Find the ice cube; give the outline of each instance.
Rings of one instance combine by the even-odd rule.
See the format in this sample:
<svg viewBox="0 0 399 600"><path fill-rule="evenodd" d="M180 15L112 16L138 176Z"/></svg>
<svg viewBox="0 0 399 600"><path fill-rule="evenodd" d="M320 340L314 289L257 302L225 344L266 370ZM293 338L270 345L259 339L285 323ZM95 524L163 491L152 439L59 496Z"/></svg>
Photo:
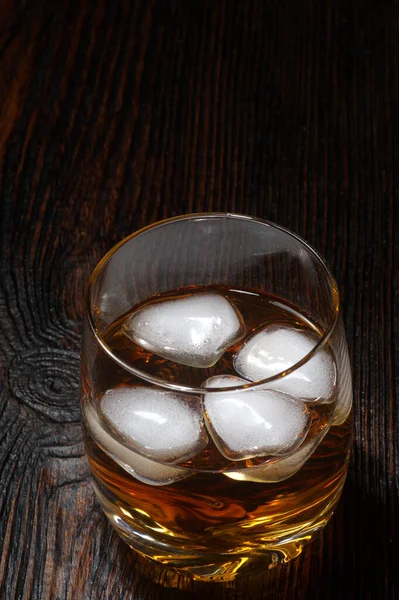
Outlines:
<svg viewBox="0 0 399 600"><path fill-rule="evenodd" d="M334 410L332 421L332 425L342 425L346 420L351 410L353 393L352 388L352 378L348 352L346 346L341 347L341 357L338 380L337 404Z"/></svg>
<svg viewBox="0 0 399 600"><path fill-rule="evenodd" d="M306 333L300 330L282 325L270 325L246 341L234 358L234 368L242 376L252 381L257 381L268 378L283 372L305 357L315 346L320 338L314 333ZM336 368L330 351L322 349L302 366L291 373L266 385L266 389L278 390L307 401L313 401L332 402L336 381Z"/></svg>
<svg viewBox="0 0 399 600"><path fill-rule="evenodd" d="M248 390L236 392L223 392L212 394L204 394L205 422L212 439L223 456L233 460L240 460L270 454L274 455L289 453L301 444L308 431L310 424L310 415L308 410L302 402L283 393L271 391L256 391Z"/></svg>
<svg viewBox="0 0 399 600"><path fill-rule="evenodd" d="M325 427L317 436L305 443L296 451L288 456L275 458L258 467L252 467L224 473L227 477L240 481L247 481L265 483L272 483L284 481L298 472L307 461L320 443L328 431L329 427Z"/></svg>
<svg viewBox="0 0 399 600"><path fill-rule="evenodd" d="M132 316L127 319L122 328L123 332L136 343L148 350L164 358L186 365L199 368L205 368L213 366L219 359L227 348L242 338L245 333L245 327L241 316L235 307L223 296L215 293L205 292L185 296L181 298L152 303L137 310Z"/></svg>
<svg viewBox="0 0 399 600"><path fill-rule="evenodd" d="M89 431L95 442L97 442L104 452L114 460L125 470L136 479L147 484L157 486L161 486L176 482L189 476L191 473L187 470L160 464L145 458L139 455L118 442L107 432L104 430L99 417L94 408L87 402L83 408L83 415Z"/></svg>
<svg viewBox="0 0 399 600"><path fill-rule="evenodd" d="M200 398L187 396L178 393L140 386L134 387L115 388L106 392L103 396L100 403L100 412L101 416L113 432L127 445L149 459L171 464L185 460L195 455L206 446L208 439L203 423Z"/></svg>
<svg viewBox="0 0 399 600"><path fill-rule="evenodd" d="M239 377L232 375L217 375L209 378L204 382L201 387L208 388L221 388L241 386L245 384L250 383L249 381Z"/></svg>

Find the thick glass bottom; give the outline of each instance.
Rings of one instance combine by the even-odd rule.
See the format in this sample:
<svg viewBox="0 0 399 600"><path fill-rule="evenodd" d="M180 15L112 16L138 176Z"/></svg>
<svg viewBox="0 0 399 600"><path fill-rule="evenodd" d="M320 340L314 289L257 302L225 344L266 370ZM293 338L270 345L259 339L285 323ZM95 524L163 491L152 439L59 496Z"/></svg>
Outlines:
<svg viewBox="0 0 399 600"><path fill-rule="evenodd" d="M96 493L105 514L120 537L139 555L137 565L140 572L145 576L167 587L189 588L192 581L203 582L231 582L238 576L263 572L295 558L301 554L302 550L318 536L332 515L341 494L345 479L345 473L343 473L339 485L335 487L334 492L315 518L310 522L288 525L272 540L265 538L264 532L249 532L247 536L241 536L236 546L232 538L230 550L216 553L212 550L211 540L208 548L204 547L195 548L194 544L165 543L153 536L152 528L145 529L132 519L127 509L111 502L99 489L98 485L94 485Z"/></svg>

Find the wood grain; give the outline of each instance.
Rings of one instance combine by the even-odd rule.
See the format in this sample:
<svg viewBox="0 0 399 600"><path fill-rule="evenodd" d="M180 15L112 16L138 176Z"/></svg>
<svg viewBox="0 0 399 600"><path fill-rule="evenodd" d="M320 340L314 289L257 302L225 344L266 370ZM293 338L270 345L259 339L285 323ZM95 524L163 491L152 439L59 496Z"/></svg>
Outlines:
<svg viewBox="0 0 399 600"><path fill-rule="evenodd" d="M31 2L6 0L0 11L0 498L0 598L6 600L138 600L199 598L305 600L393 600L399 597L396 575L399 557L398 492L399 470L398 394L399 236L399 6L397 2L237 0L164 0ZM335 272L342 294L355 383L355 438L351 468L343 498L322 539L285 567L230 586L203 586L187 592L164 588L143 578L132 554L109 528L94 497L84 457L78 407L79 349L84 290L89 274L101 256L119 240L141 226L166 216L207 210L229 210L263 217L295 230L324 254Z"/></svg>

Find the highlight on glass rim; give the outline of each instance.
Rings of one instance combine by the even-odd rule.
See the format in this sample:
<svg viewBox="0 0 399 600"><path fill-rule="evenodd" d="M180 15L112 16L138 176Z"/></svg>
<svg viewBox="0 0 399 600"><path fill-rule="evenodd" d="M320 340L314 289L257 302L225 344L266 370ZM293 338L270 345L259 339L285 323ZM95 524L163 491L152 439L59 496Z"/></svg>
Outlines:
<svg viewBox="0 0 399 600"><path fill-rule="evenodd" d="M349 362L336 282L321 257L304 240L275 224L242 215L204 213L169 219L138 231L112 249L98 265L89 283L82 356L82 409L87 457L96 493L106 516L121 538L138 553L199 581L229 581L242 574L265 570L298 556L326 525L340 497L347 472L351 440L352 383Z"/></svg>

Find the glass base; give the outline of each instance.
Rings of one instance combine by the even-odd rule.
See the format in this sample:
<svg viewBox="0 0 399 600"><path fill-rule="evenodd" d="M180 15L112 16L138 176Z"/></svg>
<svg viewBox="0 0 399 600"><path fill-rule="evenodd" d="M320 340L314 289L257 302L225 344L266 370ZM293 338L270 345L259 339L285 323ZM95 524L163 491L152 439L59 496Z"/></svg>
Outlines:
<svg viewBox="0 0 399 600"><path fill-rule="evenodd" d="M142 575L160 585L181 589L192 589L193 582L232 582L239 576L263 573L289 561L299 556L304 548L317 538L327 523L333 512L336 503L321 515L313 524L309 523L307 529L275 544L259 545L256 549L238 548L234 551L225 554L192 556L181 552L175 552L173 548L169 548L162 555L150 556L146 551L146 540L125 520L121 516L110 511L108 503L101 502L103 510L115 530L123 541L127 543L137 555L137 568ZM99 495L100 501L104 499Z"/></svg>
<svg viewBox="0 0 399 600"><path fill-rule="evenodd" d="M138 550L126 534L114 527L121 539L126 542L138 556L137 564L138 570L142 575L163 586L184 589L192 589L192 582L206 582L211 583L220 582L224 583L233 581L240 576L258 574L274 568L299 556L304 548L317 538L324 527L324 525L311 532L307 532L306 536L272 547L265 547L249 555L225 558L220 555L205 564L191 564L187 561L182 562L175 560L158 562L150 558Z"/></svg>

